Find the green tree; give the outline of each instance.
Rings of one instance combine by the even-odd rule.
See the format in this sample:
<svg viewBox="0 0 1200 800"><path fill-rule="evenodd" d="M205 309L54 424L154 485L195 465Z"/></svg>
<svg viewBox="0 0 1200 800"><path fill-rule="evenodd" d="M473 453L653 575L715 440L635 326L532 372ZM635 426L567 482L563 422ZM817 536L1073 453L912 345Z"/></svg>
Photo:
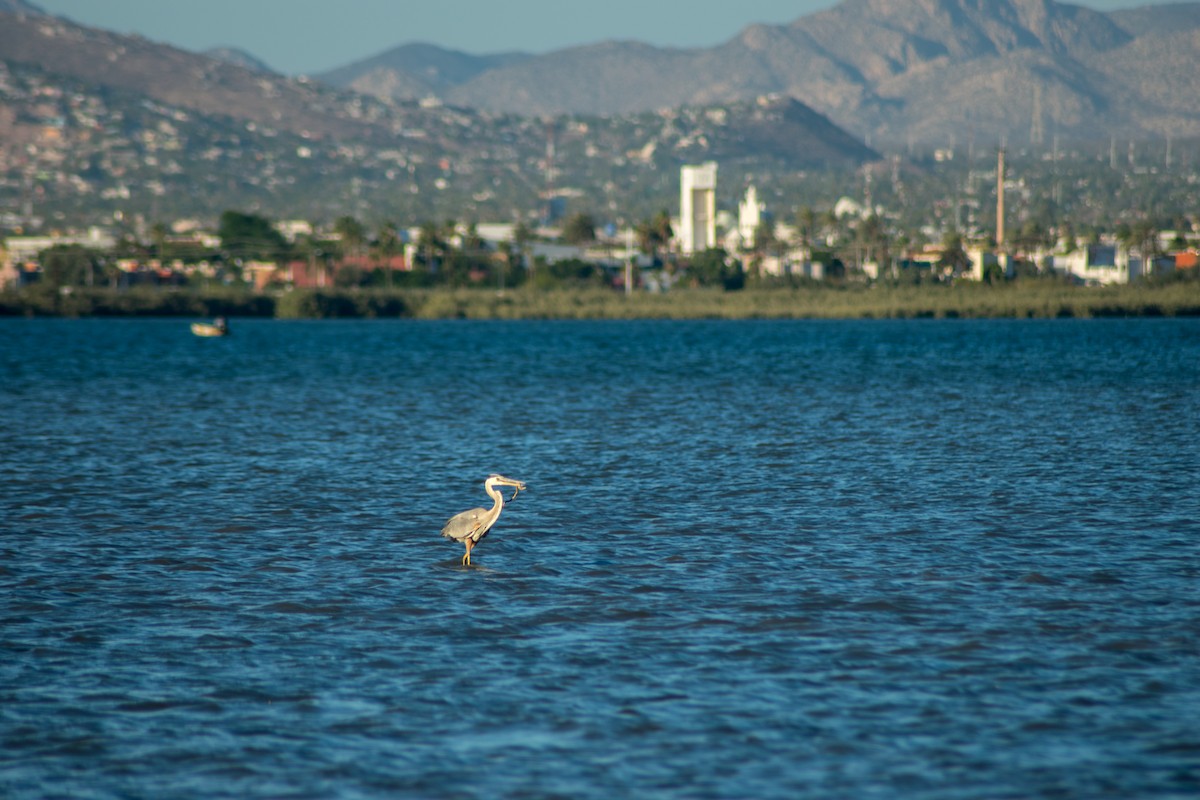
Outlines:
<svg viewBox="0 0 1200 800"><path fill-rule="evenodd" d="M416 258L419 266L432 273L437 272L446 256L449 246L443 237L441 227L433 222L425 222L419 226L416 245L417 249Z"/></svg>
<svg viewBox="0 0 1200 800"><path fill-rule="evenodd" d="M811 249L813 238L817 231L817 215L810 206L804 206L796 212L796 228L797 244L806 249Z"/></svg>
<svg viewBox="0 0 1200 800"><path fill-rule="evenodd" d="M568 259L550 264L540 263L533 283L537 288L544 289L563 287L582 287L606 285L608 277L604 270L593 263L577 259Z"/></svg>
<svg viewBox="0 0 1200 800"><path fill-rule="evenodd" d="M828 236L834 237L834 247L843 236L843 227L842 220L836 213L834 209L828 209L819 215L817 221L818 231Z"/></svg>
<svg viewBox="0 0 1200 800"><path fill-rule="evenodd" d="M1063 252L1070 253L1075 251L1078 247L1078 243L1076 233L1074 226L1069 220L1060 225L1059 232Z"/></svg>
<svg viewBox="0 0 1200 800"><path fill-rule="evenodd" d="M58 287L92 285L99 271L96 254L78 245L58 245L42 252L38 257L42 270L42 279L47 285Z"/></svg>
<svg viewBox="0 0 1200 800"><path fill-rule="evenodd" d="M763 219L752 233L752 240L744 250L750 254L749 263L751 275L756 278L762 278L763 261L769 255L783 252L784 244L777 238L775 222L769 219Z"/></svg>
<svg viewBox="0 0 1200 800"><path fill-rule="evenodd" d="M224 250L234 261L247 260L277 261L286 257L288 246L284 238L264 216L227 210L219 218L218 233Z"/></svg>
<svg viewBox="0 0 1200 800"><path fill-rule="evenodd" d="M770 252L777 244L779 240L776 234L776 227L773 221L769 219L763 219L754 230L752 246L755 253L761 254Z"/></svg>
<svg viewBox="0 0 1200 800"><path fill-rule="evenodd" d="M688 267L688 273L697 286L719 286L728 291L744 288L745 276L739 262L731 260L724 249L713 248L693 256Z"/></svg>
<svg viewBox="0 0 1200 800"><path fill-rule="evenodd" d="M1050 234L1044 225L1037 219L1030 219L1024 222L1014 238L1014 242L1020 251L1027 253L1037 250L1049 244L1051 240Z"/></svg>
<svg viewBox="0 0 1200 800"><path fill-rule="evenodd" d="M565 242L574 245L583 245L596 241L596 223L590 214L580 212L569 217L564 225L562 234Z"/></svg>
<svg viewBox="0 0 1200 800"><path fill-rule="evenodd" d="M403 245L395 223L386 222L379 226L374 245L373 252L376 261L380 264L383 271L386 284L390 289L392 285L393 271L391 265L391 260L403 252Z"/></svg>
<svg viewBox="0 0 1200 800"><path fill-rule="evenodd" d="M873 261L883 265L889 261L891 248L888 233L881 219L876 215L872 215L860 221L855 230L856 242L862 257L863 262Z"/></svg>
<svg viewBox="0 0 1200 800"><path fill-rule="evenodd" d="M661 210L650 219L638 223L635 227L639 250L657 260L659 253L667 247L674 235L670 220L670 214L665 210Z"/></svg>
<svg viewBox="0 0 1200 800"><path fill-rule="evenodd" d="M1148 220L1139 220L1132 225L1124 226L1119 230L1118 236L1122 243L1128 249L1137 251L1143 258L1152 258L1158 254L1158 231L1154 223Z"/></svg>
<svg viewBox="0 0 1200 800"><path fill-rule="evenodd" d="M166 249L166 240L168 233L168 228L163 222L157 222L150 226L150 233L154 248L155 257L162 261L167 260Z"/></svg>
<svg viewBox="0 0 1200 800"><path fill-rule="evenodd" d="M367 231L364 225L353 216L345 215L335 220L333 228L334 232L339 238L342 246L341 253L342 258L361 258L367 239Z"/></svg>
<svg viewBox="0 0 1200 800"><path fill-rule="evenodd" d="M965 251L961 235L956 231L952 230L947 233L943 239L942 246L942 255L938 262L938 266L944 268L948 267L956 274L960 274L969 270L971 266L971 262Z"/></svg>
<svg viewBox="0 0 1200 800"><path fill-rule="evenodd" d="M528 258L528 245L534 238L534 231L522 220L515 224L510 237L508 253L510 274L524 265L532 266Z"/></svg>
<svg viewBox="0 0 1200 800"><path fill-rule="evenodd" d="M321 275L325 280L318 285L327 286L333 284L333 268L332 255L335 249L332 243L320 240L314 235L310 234L297 237L293 250L295 257L305 262L308 266L308 275L315 280Z"/></svg>

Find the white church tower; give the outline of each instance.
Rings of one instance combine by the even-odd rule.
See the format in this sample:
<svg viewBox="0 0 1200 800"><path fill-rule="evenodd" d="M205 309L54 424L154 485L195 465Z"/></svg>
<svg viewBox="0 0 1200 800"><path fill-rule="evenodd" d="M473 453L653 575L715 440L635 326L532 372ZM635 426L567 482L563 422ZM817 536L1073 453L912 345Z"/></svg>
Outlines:
<svg viewBox="0 0 1200 800"><path fill-rule="evenodd" d="M756 186L750 185L747 190L744 199L739 205L738 230L740 238L744 246L753 247L755 235L763 220L765 205L758 200Z"/></svg>

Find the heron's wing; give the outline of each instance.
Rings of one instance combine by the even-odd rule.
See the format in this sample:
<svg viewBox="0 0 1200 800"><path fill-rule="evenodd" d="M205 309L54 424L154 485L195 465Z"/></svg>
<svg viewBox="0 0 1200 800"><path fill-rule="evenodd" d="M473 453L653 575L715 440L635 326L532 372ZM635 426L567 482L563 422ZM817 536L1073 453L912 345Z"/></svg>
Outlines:
<svg viewBox="0 0 1200 800"><path fill-rule="evenodd" d="M476 508L454 515L443 527L441 533L445 537L461 541L475 532L482 524L487 511L483 508Z"/></svg>

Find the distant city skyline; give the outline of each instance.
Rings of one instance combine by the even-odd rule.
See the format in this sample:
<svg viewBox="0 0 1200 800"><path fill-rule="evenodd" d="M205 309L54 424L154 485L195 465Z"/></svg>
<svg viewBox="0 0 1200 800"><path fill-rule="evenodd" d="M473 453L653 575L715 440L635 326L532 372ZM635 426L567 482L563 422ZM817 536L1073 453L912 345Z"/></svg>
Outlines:
<svg viewBox="0 0 1200 800"><path fill-rule="evenodd" d="M838 0L743 0L739 3L669 3L640 0L609 0L605 3L571 4L566 12L562 0L445 0L421 4L377 0L208 0L204 4L138 0L30 0L45 11L87 25L198 51L224 46L242 49L284 74L317 73L367 58L404 43L425 42L478 55L517 51L540 53L608 40L634 40L667 47L709 47L728 40L746 27L755 23L783 24L838 4ZM1105 11L1147 4L1136 0L1081 0L1075 4Z"/></svg>

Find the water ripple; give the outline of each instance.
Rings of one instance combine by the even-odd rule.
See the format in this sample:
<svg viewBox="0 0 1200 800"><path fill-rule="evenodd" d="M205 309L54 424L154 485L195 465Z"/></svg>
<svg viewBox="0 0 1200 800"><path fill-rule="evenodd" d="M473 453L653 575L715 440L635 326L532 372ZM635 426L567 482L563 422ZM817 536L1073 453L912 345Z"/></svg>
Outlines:
<svg viewBox="0 0 1200 800"><path fill-rule="evenodd" d="M346 797L1185 797L1200 786L1193 708L1200 707L1199 558L1200 325L1192 321L809 323L243 323L228 341L199 342L175 321L0 321L0 400L15 410L0 428L0 779L5 797L83 796ZM497 470L530 483L464 568L459 548L436 535L448 514L483 502L480 481ZM493 364L487 391L478 391L480 369Z"/></svg>

